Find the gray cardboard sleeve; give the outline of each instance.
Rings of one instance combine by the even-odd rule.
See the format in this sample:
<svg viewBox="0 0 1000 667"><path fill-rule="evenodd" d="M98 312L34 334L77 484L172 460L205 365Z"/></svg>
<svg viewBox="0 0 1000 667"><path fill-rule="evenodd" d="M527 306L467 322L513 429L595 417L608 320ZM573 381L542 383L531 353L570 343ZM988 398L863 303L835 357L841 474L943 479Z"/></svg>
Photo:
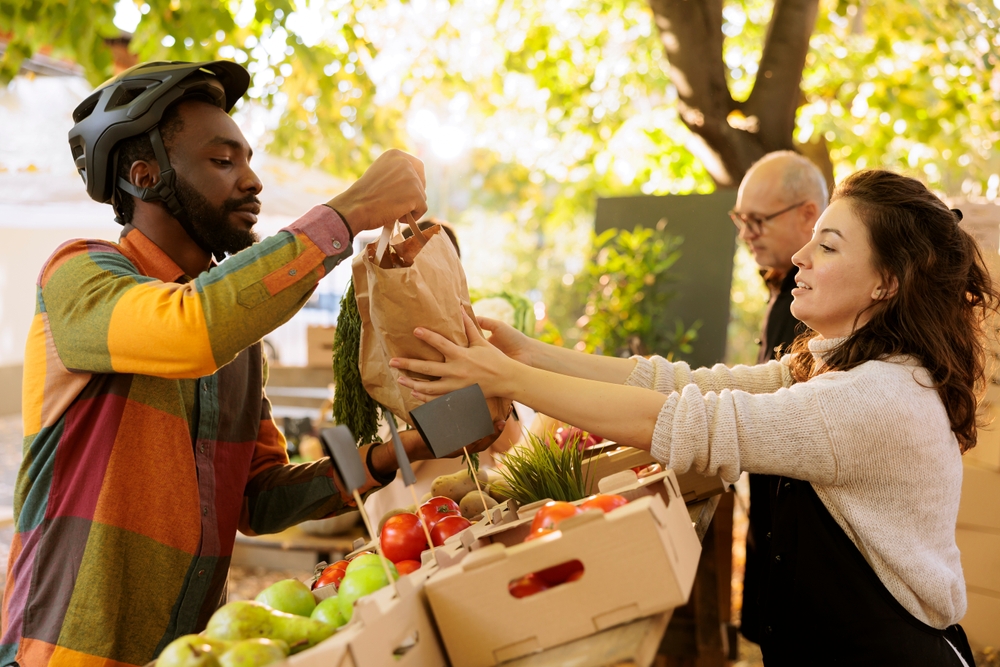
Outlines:
<svg viewBox="0 0 1000 667"><path fill-rule="evenodd" d="M494 430L493 423L485 397L479 385L474 384L468 387L448 393L414 409L410 414L416 427L436 458L448 457L468 445L492 434Z"/></svg>

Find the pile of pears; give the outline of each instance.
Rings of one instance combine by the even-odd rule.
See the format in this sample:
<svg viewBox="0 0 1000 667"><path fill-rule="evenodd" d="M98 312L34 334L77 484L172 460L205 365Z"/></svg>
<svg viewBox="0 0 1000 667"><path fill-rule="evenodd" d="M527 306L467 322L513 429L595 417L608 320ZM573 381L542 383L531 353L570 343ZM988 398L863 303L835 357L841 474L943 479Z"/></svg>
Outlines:
<svg viewBox="0 0 1000 667"><path fill-rule="evenodd" d="M389 584L377 554L364 554L352 560L340 585L340 594L318 601L307 585L296 579L282 580L263 590L254 601L238 601L226 604L214 613L203 633L181 636L167 646L157 659L156 667L263 667L283 661L287 656L309 648L330 637L352 617L354 600ZM394 579L399 577L387 560ZM348 579L359 582L362 586L352 585Z"/></svg>

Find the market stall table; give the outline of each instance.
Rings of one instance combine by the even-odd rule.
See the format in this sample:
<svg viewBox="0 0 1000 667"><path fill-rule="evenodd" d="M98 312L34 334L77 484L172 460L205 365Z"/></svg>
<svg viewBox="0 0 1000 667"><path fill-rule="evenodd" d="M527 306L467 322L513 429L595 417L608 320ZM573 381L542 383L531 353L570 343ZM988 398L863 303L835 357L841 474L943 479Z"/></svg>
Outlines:
<svg viewBox="0 0 1000 667"><path fill-rule="evenodd" d="M311 571L316 564L322 561L332 563L352 551L356 540L364 537L363 527L355 527L341 534L326 536L309 535L297 525L278 533L265 535L249 536L237 532L233 557L234 563L249 566L260 566L275 569L300 569Z"/></svg>

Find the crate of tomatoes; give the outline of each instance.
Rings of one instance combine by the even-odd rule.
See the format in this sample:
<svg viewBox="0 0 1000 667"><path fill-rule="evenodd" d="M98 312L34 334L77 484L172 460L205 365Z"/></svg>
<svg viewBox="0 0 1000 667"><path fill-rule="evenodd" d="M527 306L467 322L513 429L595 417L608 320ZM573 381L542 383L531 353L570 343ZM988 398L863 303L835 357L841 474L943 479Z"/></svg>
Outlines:
<svg viewBox="0 0 1000 667"><path fill-rule="evenodd" d="M621 623L669 610L686 602L692 585L701 548L672 470L622 486L619 493L598 495L578 503L552 502L525 508L527 516L495 531L509 537L516 526L528 525L524 542L511 545L482 534L459 562L433 573L424 588L452 667L479 667L493 665L586 636Z"/></svg>

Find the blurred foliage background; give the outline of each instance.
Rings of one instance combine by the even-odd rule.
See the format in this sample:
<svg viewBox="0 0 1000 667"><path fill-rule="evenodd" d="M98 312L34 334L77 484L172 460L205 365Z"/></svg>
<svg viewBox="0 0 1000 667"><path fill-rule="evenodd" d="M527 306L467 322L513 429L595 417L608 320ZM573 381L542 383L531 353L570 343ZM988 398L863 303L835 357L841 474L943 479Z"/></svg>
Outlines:
<svg viewBox="0 0 1000 667"><path fill-rule="evenodd" d="M385 147L402 147L426 161L433 214L451 219L460 230L472 287L528 292L553 339L595 350L625 345L622 335L647 323L623 324L602 346L595 343L595 323L581 327L581 288L609 309L613 297L635 305L635 294L602 295L603 277L668 265L673 242L654 233L641 242L663 255L624 269L611 266L611 258L638 242L634 235L596 241L590 233L597 196L710 192L716 187L702 163L691 154L693 136L680 118L661 38L649 5L639 0L159 0L0 0L0 31L11 37L0 65L0 75L8 82L24 57L39 49L77 62L95 85L114 73L105 39L120 37L123 28L133 34L128 48L141 59L232 59L247 66L254 79L240 110L251 138L271 151L347 178L360 174ZM862 167L886 166L920 177L942 193L994 200L1000 190L1000 159L993 150L1000 128L1000 73L997 67L999 1L903 0L822 0L805 65L793 139L798 145L820 147L838 178ZM723 61L732 99L746 99L753 87L774 5L770 0L722 1ZM746 251L737 253L733 292L732 360L747 359L766 294ZM726 219L703 223L731 225Z"/></svg>

